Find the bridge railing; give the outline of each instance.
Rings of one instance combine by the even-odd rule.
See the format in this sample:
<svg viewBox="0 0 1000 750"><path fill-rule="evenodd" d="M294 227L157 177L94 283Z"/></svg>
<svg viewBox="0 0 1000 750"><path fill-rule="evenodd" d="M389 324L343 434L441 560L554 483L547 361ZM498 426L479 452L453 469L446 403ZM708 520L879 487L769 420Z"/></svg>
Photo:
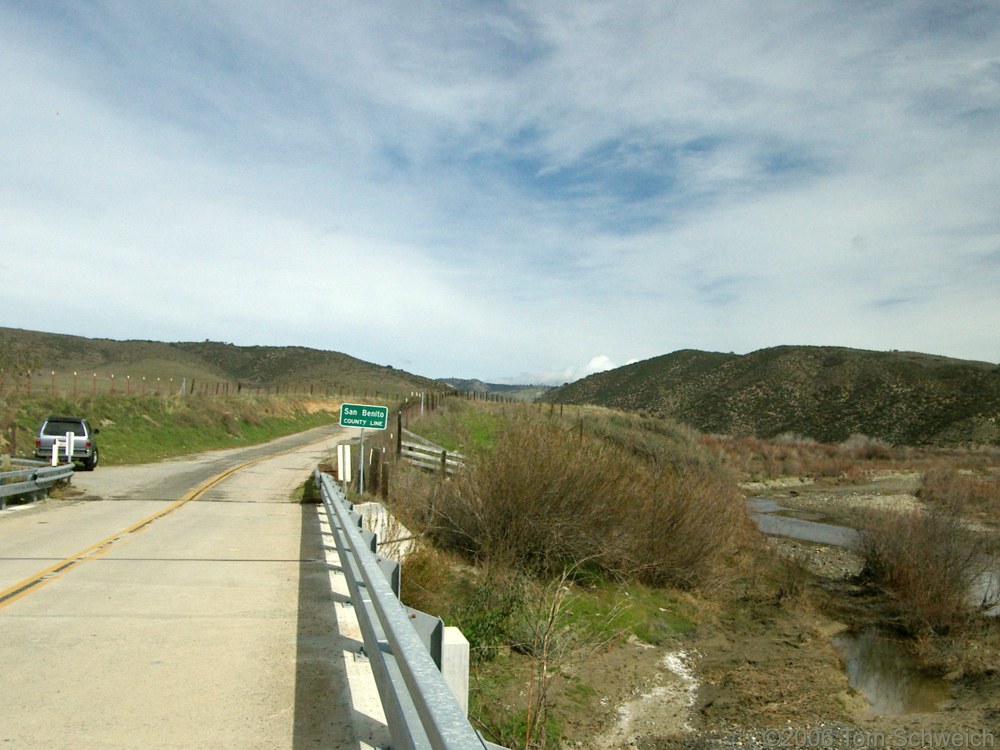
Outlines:
<svg viewBox="0 0 1000 750"><path fill-rule="evenodd" d="M55 466L50 466L41 462L29 461L18 461L22 468L7 472L0 473L0 510L4 509L9 498L28 495L35 496L42 494L58 482L72 477L74 469L72 464L63 464Z"/></svg>
<svg viewBox="0 0 1000 750"><path fill-rule="evenodd" d="M315 477L334 537L357 617L395 750L503 750L498 746L485 741L472 726L413 625L410 617L400 602L387 575L373 551L375 544L360 528L360 515L355 513L340 488L330 476L316 469Z"/></svg>

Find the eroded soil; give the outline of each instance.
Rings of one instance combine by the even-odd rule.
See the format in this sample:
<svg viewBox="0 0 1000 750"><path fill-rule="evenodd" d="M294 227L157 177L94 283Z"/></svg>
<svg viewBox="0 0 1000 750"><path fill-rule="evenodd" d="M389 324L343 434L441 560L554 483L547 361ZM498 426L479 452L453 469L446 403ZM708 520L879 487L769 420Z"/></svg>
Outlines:
<svg viewBox="0 0 1000 750"><path fill-rule="evenodd" d="M777 586L769 599L735 593L721 598L717 611L703 612L694 631L656 648L635 641L613 647L566 671L554 687L556 707L563 719L564 746L585 748L762 747L923 747L956 745L995 747L1000 743L1000 659L996 624L960 640L917 643L928 669L944 679L949 697L933 712L886 715L873 712L866 697L850 686L833 637L847 629L879 623L883 614L878 593L867 589L858 577L861 559L851 550L769 537L765 542L798 565L799 577ZM821 486L804 481L747 487L748 495L776 498L785 507L816 512L848 522L856 509L864 507L917 508L915 475L891 474L861 484ZM592 686L597 695L587 695L586 685Z"/></svg>

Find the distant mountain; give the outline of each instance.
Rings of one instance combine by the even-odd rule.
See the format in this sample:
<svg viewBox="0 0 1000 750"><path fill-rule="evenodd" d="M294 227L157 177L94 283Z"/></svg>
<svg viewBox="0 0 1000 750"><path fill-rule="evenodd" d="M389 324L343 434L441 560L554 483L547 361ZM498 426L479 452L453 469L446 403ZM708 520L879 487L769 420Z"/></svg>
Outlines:
<svg viewBox="0 0 1000 750"><path fill-rule="evenodd" d="M377 391L405 393L416 390L442 390L442 386L436 381L387 366L370 363L342 353L301 347L243 346L211 341L170 343L150 341L97 339L0 327L0 351L6 345L15 345L29 349L40 371L62 373L78 371L82 374L128 376L136 381L141 377L192 381L233 381L252 387L269 387L308 383L325 384L354 392Z"/></svg>
<svg viewBox="0 0 1000 750"><path fill-rule="evenodd" d="M465 393L496 394L512 400L530 402L534 402L550 390L551 386L537 385L514 385L486 383L477 379L444 378L437 381L459 392Z"/></svg>
<svg viewBox="0 0 1000 750"><path fill-rule="evenodd" d="M703 432L764 437L793 433L825 442L840 442L857 433L898 445L1000 444L1000 367L994 364L909 352L878 352L836 347L782 346L740 355L684 350L596 374L548 392L542 400L558 403L589 404L672 417Z"/></svg>

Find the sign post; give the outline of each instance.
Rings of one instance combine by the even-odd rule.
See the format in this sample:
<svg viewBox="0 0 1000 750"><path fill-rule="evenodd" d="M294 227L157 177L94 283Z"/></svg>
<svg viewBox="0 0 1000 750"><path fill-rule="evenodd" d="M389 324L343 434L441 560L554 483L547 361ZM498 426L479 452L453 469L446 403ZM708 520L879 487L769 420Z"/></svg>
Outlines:
<svg viewBox="0 0 1000 750"><path fill-rule="evenodd" d="M365 462L364 439L364 428L386 430L388 419L388 407L384 406L345 403L341 405L340 420L340 427L356 427L361 429L360 441L359 482L359 492L364 493L364 466Z"/></svg>

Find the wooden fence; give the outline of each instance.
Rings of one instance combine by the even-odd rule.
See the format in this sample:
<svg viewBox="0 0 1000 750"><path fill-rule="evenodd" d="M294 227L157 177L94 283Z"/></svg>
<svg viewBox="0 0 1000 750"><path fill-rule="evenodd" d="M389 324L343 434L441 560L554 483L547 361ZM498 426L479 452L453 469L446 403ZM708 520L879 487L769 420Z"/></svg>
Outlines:
<svg viewBox="0 0 1000 750"><path fill-rule="evenodd" d="M408 430L403 429L397 457L419 468L439 472L443 475L454 475L464 464L465 456L456 452L449 452L444 448L433 443Z"/></svg>

